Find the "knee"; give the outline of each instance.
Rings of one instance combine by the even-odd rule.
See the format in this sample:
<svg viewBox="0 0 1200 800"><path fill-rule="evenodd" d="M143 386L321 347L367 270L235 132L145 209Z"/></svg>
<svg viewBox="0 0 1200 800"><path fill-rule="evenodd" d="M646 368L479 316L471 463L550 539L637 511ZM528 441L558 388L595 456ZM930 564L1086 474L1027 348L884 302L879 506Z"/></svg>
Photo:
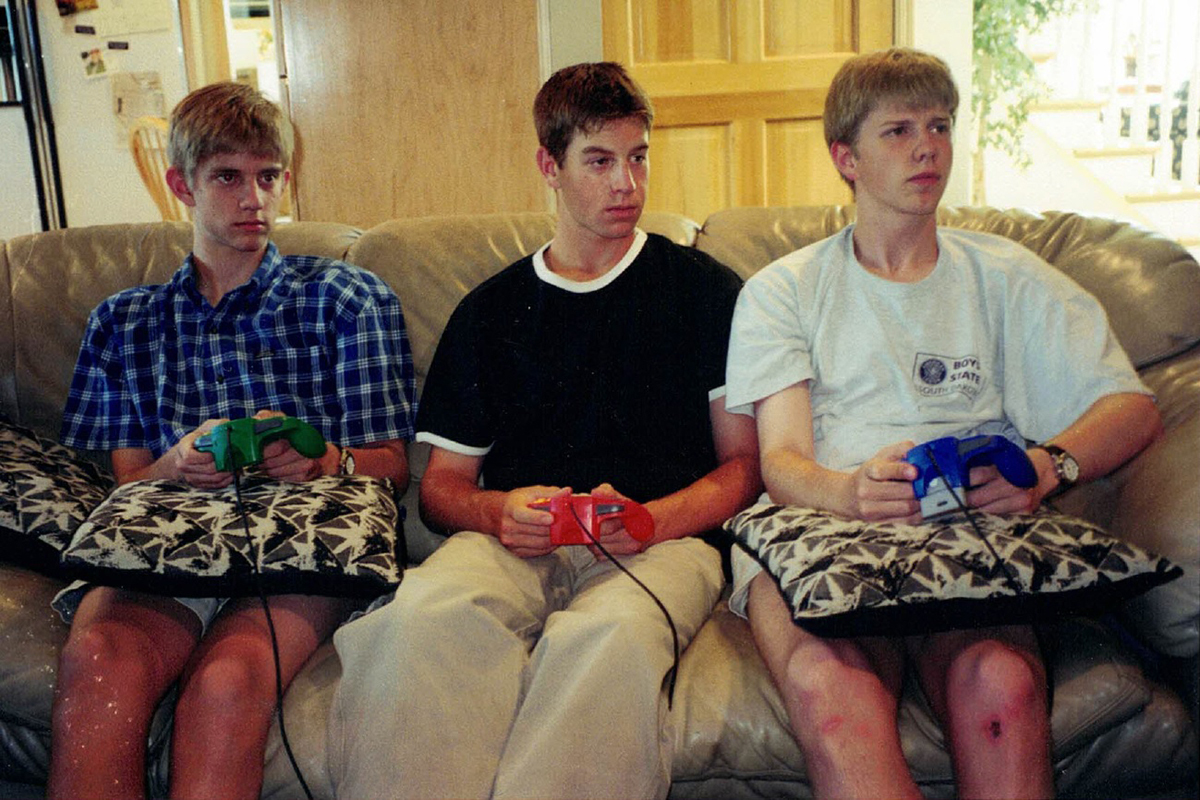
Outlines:
<svg viewBox="0 0 1200 800"><path fill-rule="evenodd" d="M272 655L254 651L237 650L232 652L212 652L196 665L182 680L177 712L183 716L209 716L222 713L240 719L243 715L256 709L268 716L273 712L276 701L276 687Z"/></svg>
<svg viewBox="0 0 1200 800"><path fill-rule="evenodd" d="M1045 675L1043 669L1031 658L997 641L983 641L968 647L953 663L947 677L948 682L946 694L953 715L955 707L969 706L976 713L988 715L999 723L1045 714L1046 694Z"/></svg>
<svg viewBox="0 0 1200 800"><path fill-rule="evenodd" d="M137 686L155 685L152 643L137 631L115 624L99 623L72 630L60 654L59 662L58 683L60 691L101 683L108 679L119 678L124 685Z"/></svg>
<svg viewBox="0 0 1200 800"><path fill-rule="evenodd" d="M862 658L857 657L856 653L833 642L822 642L797 647L787 660L784 676L785 686L783 691L794 699L802 713L818 720L838 715L851 697L855 704L887 703L894 706L894 701L879 677Z"/></svg>

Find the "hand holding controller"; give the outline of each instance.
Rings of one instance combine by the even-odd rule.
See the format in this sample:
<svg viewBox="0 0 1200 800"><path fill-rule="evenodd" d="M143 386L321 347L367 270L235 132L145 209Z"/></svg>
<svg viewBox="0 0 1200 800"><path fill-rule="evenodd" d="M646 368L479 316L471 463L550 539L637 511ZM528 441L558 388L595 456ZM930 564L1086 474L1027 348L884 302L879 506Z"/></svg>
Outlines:
<svg viewBox="0 0 1200 800"><path fill-rule="evenodd" d="M920 502L923 518L928 519L957 510L966 504L966 491L969 487L969 472L972 467L994 465L1008 482L1020 488L1031 488L1037 484L1037 474L1026 452L1004 437L995 435L982 435L960 440L955 437L943 437L914 447L906 454L906 461L915 465L920 472L914 482L914 492Z"/></svg>
<svg viewBox="0 0 1200 800"><path fill-rule="evenodd" d="M208 432L196 437L192 445L196 450L213 453L217 471L226 472L260 463L263 459L263 446L271 441L282 438L286 439L297 452L308 458L317 458L325 453L326 444L322 434L306 422L292 417L281 416L264 418L244 418L221 423Z"/></svg>
<svg viewBox="0 0 1200 800"><path fill-rule="evenodd" d="M647 542L654 536L654 522L652 516L641 504L630 500L600 498L585 494L563 494L553 497L540 499L529 505L533 509L550 511L554 517L550 532L551 543L555 545L587 545L599 538L599 523L605 519L620 518L625 529L638 542Z"/></svg>

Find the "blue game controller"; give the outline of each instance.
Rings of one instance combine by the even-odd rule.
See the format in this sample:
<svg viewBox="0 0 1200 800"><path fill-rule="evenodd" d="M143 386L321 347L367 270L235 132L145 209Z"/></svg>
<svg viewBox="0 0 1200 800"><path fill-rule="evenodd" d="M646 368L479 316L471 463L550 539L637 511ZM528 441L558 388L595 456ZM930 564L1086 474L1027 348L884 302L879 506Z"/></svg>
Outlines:
<svg viewBox="0 0 1200 800"><path fill-rule="evenodd" d="M906 455L906 461L918 467L919 475L914 481L914 492L920 502L923 518L928 519L966 507L966 491L969 487L969 472L972 467L994 465L1008 482L1020 488L1031 488L1037 484L1037 474L1026 452L1006 438L996 435L982 435L963 439L944 437L913 447Z"/></svg>

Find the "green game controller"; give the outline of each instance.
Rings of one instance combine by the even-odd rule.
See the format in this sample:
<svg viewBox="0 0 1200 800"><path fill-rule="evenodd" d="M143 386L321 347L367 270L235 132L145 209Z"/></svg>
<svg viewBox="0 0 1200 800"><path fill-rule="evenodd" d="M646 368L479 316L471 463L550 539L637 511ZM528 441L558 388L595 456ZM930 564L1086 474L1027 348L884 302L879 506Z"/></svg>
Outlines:
<svg viewBox="0 0 1200 800"><path fill-rule="evenodd" d="M292 417L279 417L238 419L221 423L208 432L195 438L193 445L196 450L212 453L217 471L226 472L260 463L263 458L263 445L281 438L286 439L297 452L308 458L317 458L325 453L326 443L322 434L306 422Z"/></svg>

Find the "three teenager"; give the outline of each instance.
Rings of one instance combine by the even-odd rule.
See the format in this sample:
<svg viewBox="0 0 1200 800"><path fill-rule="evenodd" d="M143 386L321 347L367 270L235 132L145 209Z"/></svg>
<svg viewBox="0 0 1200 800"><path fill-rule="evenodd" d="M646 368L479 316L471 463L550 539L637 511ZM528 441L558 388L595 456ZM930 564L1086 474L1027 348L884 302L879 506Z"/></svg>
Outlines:
<svg viewBox="0 0 1200 800"><path fill-rule="evenodd" d="M675 642L683 648L708 616L723 587L719 556L700 538L766 490L774 501L810 505L865 520L919 521L905 451L917 440L987 431L1063 449L1088 480L1110 471L1146 445L1159 431L1157 410L1113 339L1097 302L1024 250L994 237L936 228L935 213L948 176L957 94L944 63L910 50L852 58L833 81L825 113L833 163L855 190L858 223L765 269L746 285L707 256L636 228L645 200L651 105L617 64L581 64L555 73L535 99L539 171L559 200L554 239L467 294L445 328L413 426L411 362L396 297L369 274L333 261L281 258L268 239L291 153L285 120L253 121L261 102L227 86L196 91L173 113L171 189L194 209L194 252L168 285L124 291L96 309L85 337L63 427L67 444L111 451L118 481L162 476L212 488L229 482L191 442L218 419L281 411L308 419L332 442L323 458L306 460L281 441L271 448L265 469L280 480L304 480L342 470L348 446L359 472L408 481L402 441L413 435L433 446L420 494L423 519L453 536L424 563L408 572L391 602L338 630L334 638L344 669L331 714L330 768L339 797L664 797L670 785L671 736L662 730ZM736 551L733 607L748 617L820 796L917 796L894 730L900 680L909 659L947 732L962 793L1051 795L1045 671L1029 628L956 632L904 640L822 640L796 627L773 581ZM241 600L191 605L99 587L72 587L82 596L62 660L54 717L52 796L139 795L147 724L157 698L179 677L171 795L216 795L210 778L232 768L242 779L219 779L220 794L260 792L263 745L274 701L261 687L267 660L260 611ZM533 501L571 491L643 502L655 521L655 538L639 543L614 519L603 525L599 541L642 586L593 547L550 544L550 515ZM302 348L328 348L338 379L259 383L241 371L266 340L283 365L296 337L287 322L309 313L325 319ZM343 618L348 606L329 598L291 597L272 601L287 620L281 640L287 679ZM1038 487L1019 491L988 467L973 473L969 504L994 512L1030 511L1063 479L1050 452L1031 448ZM913 355L922 351L972 355L987 391L950 393L933 405L914 397ZM364 338L382 358L341 366Z"/></svg>

